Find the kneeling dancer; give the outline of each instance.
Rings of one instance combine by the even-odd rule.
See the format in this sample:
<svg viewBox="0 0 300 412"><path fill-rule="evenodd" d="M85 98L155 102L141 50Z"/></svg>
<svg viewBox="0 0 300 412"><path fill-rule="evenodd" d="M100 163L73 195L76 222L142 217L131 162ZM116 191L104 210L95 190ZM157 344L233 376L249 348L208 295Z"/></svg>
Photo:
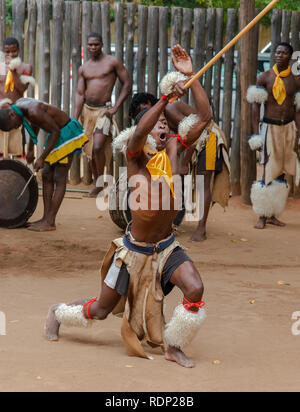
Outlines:
<svg viewBox="0 0 300 412"><path fill-rule="evenodd" d="M100 299L78 301L70 305L63 304L55 305L50 308L45 328L46 338L50 340L57 340L60 325L88 327L94 320L104 320L110 313L117 314L124 313L121 333L129 355L149 358L141 344L144 339L152 346L159 346L163 348L167 360L174 361L185 367L194 367L195 363L185 355L182 350L196 334L205 317L203 297L203 284L196 268L189 257L183 251L172 232L172 223L178 211L174 207L174 198L172 177L179 171L178 156L186 148L178 139L168 136L169 129L164 113L168 99L165 95L156 105L140 114L137 126L122 132L115 143L115 148L126 151L128 178L141 174L147 183L138 190L145 191L150 204L151 198L151 185L158 175L164 176L159 197L160 205L159 210L132 210L132 222L124 237L113 241L110 249L104 260L101 271L102 285ZM194 82L192 90L197 111L197 120L189 132L185 143L192 144L210 121L211 115L208 99L199 82ZM164 296L170 292L177 285L184 294L182 303L177 306L169 323L165 325L163 310ZM174 46L173 51L178 69L183 73L191 73L192 69L191 59L180 46ZM162 210L162 196L163 192L168 193L171 205L170 210ZM173 89L178 96L182 96L185 91L180 83Z"/></svg>

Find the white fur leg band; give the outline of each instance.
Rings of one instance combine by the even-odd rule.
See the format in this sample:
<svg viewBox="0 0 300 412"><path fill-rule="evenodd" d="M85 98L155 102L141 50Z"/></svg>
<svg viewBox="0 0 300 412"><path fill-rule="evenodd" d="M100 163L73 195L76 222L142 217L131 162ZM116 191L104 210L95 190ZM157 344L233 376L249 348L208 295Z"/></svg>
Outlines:
<svg viewBox="0 0 300 412"><path fill-rule="evenodd" d="M33 88L35 85L35 81L34 77L27 75L21 75L20 78L20 82L21 80L22 84L26 85L28 84L32 86Z"/></svg>
<svg viewBox="0 0 300 412"><path fill-rule="evenodd" d="M246 97L247 101L251 104L255 103L262 104L266 102L268 98L268 93L266 89L263 87L254 85L249 87L247 93Z"/></svg>
<svg viewBox="0 0 300 412"><path fill-rule="evenodd" d="M82 305L74 306L67 306L66 304L62 304L56 309L55 314L56 318L58 322L62 325L69 327L81 327L86 328L91 326L92 322L91 320L86 319L83 313L83 307Z"/></svg>
<svg viewBox="0 0 300 412"><path fill-rule="evenodd" d="M160 85L160 89L163 95L168 95L172 93L173 92L173 88L177 82L181 81L185 81L189 78L179 72L171 72L167 74L166 74L161 81Z"/></svg>
<svg viewBox="0 0 300 412"><path fill-rule="evenodd" d="M262 135L256 134L257 135L253 135L249 138L248 143L252 151L259 150L263 147L264 141L264 139Z"/></svg>
<svg viewBox="0 0 300 412"><path fill-rule="evenodd" d="M183 305L181 304L176 307L174 311L173 316L169 322L166 326L164 333L164 337L167 344L174 347L181 349L192 341L206 317L206 313L205 309L201 309L196 313L191 312L185 309Z"/></svg>
<svg viewBox="0 0 300 412"><path fill-rule="evenodd" d="M266 186L264 181L258 181L253 184L251 191L251 199L254 211L258 216L270 218L274 216L278 216L284 211L287 201L289 193L289 186L287 182L282 180L274 180L272 183Z"/></svg>

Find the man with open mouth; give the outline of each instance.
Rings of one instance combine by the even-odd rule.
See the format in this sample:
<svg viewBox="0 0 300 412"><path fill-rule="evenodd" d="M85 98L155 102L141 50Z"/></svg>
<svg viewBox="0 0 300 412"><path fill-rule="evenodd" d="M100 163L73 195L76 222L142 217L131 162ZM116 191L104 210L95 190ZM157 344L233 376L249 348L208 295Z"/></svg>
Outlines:
<svg viewBox="0 0 300 412"><path fill-rule="evenodd" d="M193 368L196 364L184 354L183 349L195 336L205 318L205 312L203 298L204 287L199 273L191 260L180 246L172 232L172 223L177 213L174 203L176 196L173 177L179 173L179 154L193 144L211 120L212 116L208 98L199 82L194 82L191 88L197 113L184 119L179 128L186 135L186 139L169 135L170 131L164 111L172 94L165 95L151 108L140 113L137 118L137 125L122 132L114 141L114 149L126 153L128 178L136 177L143 183L139 185L140 197L148 199L148 207L144 207L132 209L132 221L124 237L114 240L105 258L101 269L102 285L100 299L81 300L69 305L63 304L55 305L50 308L45 329L45 335L48 340L58 340L58 333L61 325L87 327L96 320L104 320L110 313L117 314L123 313L122 334L128 355L150 358L141 343L145 341L151 346L162 348L167 360L176 362L183 367ZM193 67L190 57L179 44L173 47L173 62L177 70L188 77L193 76ZM163 312L164 297L172 290L175 285L182 291L184 301L175 308L173 316L166 325ZM150 206L153 200L152 182L161 179L161 189L159 193L159 207L152 209ZM185 93L184 83L180 82L175 85L173 92L180 97ZM162 206L164 192L168 192L171 201L169 210L165 210Z"/></svg>

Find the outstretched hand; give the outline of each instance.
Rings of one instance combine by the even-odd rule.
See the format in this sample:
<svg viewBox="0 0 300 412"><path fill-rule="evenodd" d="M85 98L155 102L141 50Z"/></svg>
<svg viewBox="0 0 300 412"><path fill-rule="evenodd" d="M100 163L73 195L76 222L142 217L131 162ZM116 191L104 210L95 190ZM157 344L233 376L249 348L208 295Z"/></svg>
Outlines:
<svg viewBox="0 0 300 412"><path fill-rule="evenodd" d="M193 75L193 66L192 61L186 50L182 48L179 44L176 44L172 49L173 56L172 57L172 62L174 66L178 71L187 76L189 76Z"/></svg>

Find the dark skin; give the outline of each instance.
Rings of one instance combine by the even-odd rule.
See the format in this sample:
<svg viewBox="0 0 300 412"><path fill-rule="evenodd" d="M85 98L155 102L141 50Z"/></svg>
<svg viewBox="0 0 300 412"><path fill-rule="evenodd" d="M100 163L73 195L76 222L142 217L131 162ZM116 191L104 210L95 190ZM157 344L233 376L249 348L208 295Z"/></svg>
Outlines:
<svg viewBox="0 0 300 412"><path fill-rule="evenodd" d="M16 70L12 71L15 86L14 91L10 91L10 88L6 94L3 88L5 88L6 76L9 70L8 66L13 59L19 57L19 50L18 45L15 44L11 45L5 45L3 49L5 57L5 69L4 67L5 74L0 71L0 100L7 98L11 100L14 103L19 99L23 97L24 93L28 87L28 84L24 85L20 80L20 76L27 72L28 75L32 75L32 66L23 62L21 64Z"/></svg>
<svg viewBox="0 0 300 412"><path fill-rule="evenodd" d="M268 99L265 105L265 117L276 120L289 119L295 119L296 126L299 134L300 132L300 112L296 112L294 103L295 95L300 89L300 80L299 76L291 75L282 79L285 85L287 96L283 104L280 106L275 99L273 95L273 87L276 77L274 72L272 69L260 75L257 81L257 85L266 88L268 92ZM292 57L288 48L284 46L280 46L276 48L275 59L279 73L287 69L288 69L291 58ZM252 106L252 121L254 133L259 133L260 113L261 104L255 103ZM281 222L274 216L269 219L265 217L261 216L255 226L256 229L264 229L267 223L279 226L285 226L285 224ZM298 156L300 160L300 147L298 144Z"/></svg>
<svg viewBox="0 0 300 412"><path fill-rule="evenodd" d="M16 102L16 106L20 108L37 136L41 128L51 134L49 138L48 143L40 157L34 163L34 169L36 172L42 169L43 187L44 213L43 218L37 222L31 224L28 230L39 231L52 231L56 229L55 223L55 219L65 194L68 171L71 164L72 157L70 155L68 164L57 164L50 166L45 160L55 146L60 136L60 130L69 122L69 116L64 112L55 107L33 99L22 98ZM21 118L10 108L8 130L20 127L22 123ZM30 140L26 159L28 164L32 164L34 161L34 143Z"/></svg>
<svg viewBox="0 0 300 412"><path fill-rule="evenodd" d="M179 172L179 155L183 147L177 143L176 139L168 139L167 135L170 130L163 112L169 102L160 100L157 104L148 111L140 121L134 134L128 143L128 150L132 153L140 153L135 159L127 155L127 166L129 178L138 174L143 175L148 183L148 193L149 199L152 180L151 176L146 167L151 155L143 151L149 133L155 139L158 150L166 149L172 166L173 175ZM132 214L132 219L131 233L138 242L157 243L171 234L173 220L177 213L172 202L169 210L138 210ZM186 298L191 302L197 302L202 299L204 288L199 274L193 263L185 262L171 276L170 282L179 287ZM199 82L195 82L191 88L197 109L198 121L189 134L187 143L192 144L207 125L211 118L209 102ZM90 306L90 314L92 318L101 320L106 318L120 300L120 295L114 290L103 284L100 298ZM195 366L194 362L187 357L180 349L173 347L168 347L165 354L166 359L177 363L182 366L190 368ZM172 50L176 60L176 68L184 73L192 69L192 63L186 52L178 44ZM50 308L46 324L45 335L48 340L58 340L59 325L55 318L55 312L57 305ZM179 83L174 90L178 96L182 96L186 90ZM72 303L77 305L87 302L83 300ZM166 182L165 189L170 192Z"/></svg>
<svg viewBox="0 0 300 412"><path fill-rule="evenodd" d="M110 119L115 115L120 107L131 92L132 86L132 82L126 69L120 60L113 57L102 52L103 44L100 39L92 37L88 39L87 48L90 54L90 59L79 69L78 76L78 82L75 103L75 118L79 120L84 103L95 105L105 105L105 103L111 101L112 92L118 78L122 85L122 89L114 107L108 109L104 115ZM103 175L106 161L104 148L107 137L103 134L103 130L96 129L93 138L93 155L91 165L95 182L96 183L98 177ZM96 197L100 190L96 186L89 195L89 197Z"/></svg>

